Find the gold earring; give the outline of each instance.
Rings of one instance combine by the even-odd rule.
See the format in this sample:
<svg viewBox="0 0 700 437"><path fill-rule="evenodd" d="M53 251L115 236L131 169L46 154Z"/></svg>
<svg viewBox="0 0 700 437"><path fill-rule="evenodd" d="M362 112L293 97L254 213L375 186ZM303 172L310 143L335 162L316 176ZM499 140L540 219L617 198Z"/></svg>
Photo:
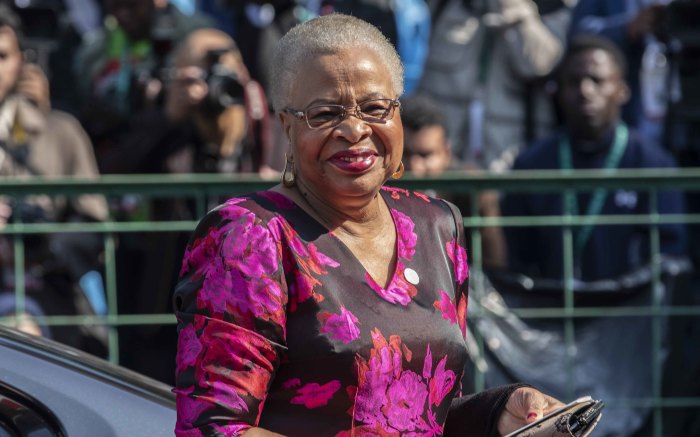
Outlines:
<svg viewBox="0 0 700 437"><path fill-rule="evenodd" d="M296 177L294 171L294 161L292 156L285 153L285 161L286 161L282 176L282 185L288 188L294 187L296 182Z"/></svg>
<svg viewBox="0 0 700 437"><path fill-rule="evenodd" d="M404 172L404 165L402 161L401 161L399 166L397 170L393 173L391 177L394 179L399 179L403 176Z"/></svg>

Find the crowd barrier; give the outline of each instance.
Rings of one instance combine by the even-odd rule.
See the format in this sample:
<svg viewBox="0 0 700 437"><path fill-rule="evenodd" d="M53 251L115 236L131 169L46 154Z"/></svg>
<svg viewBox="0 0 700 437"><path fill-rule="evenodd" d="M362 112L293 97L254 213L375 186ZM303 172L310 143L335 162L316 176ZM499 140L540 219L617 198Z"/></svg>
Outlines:
<svg viewBox="0 0 700 437"><path fill-rule="evenodd" d="M663 294L652 292L664 288L664 260L659 251L659 225L663 223L683 223L692 227L700 224L700 214L660 215L653 201L647 214L635 215L516 217L480 217L476 194L486 190L529 192L591 191L598 188L636 190L653 194L666 189L700 193L700 169L624 169L611 172L589 170L569 171L529 171L495 174L480 172L452 172L437 178L414 178L409 175L390 184L407 189L471 194L471 210L465 213L464 224L471 237L469 252L472 299L487 299L493 283L485 272L482 260L481 228L498 226L558 226L563 228L565 277L561 283L561 304L556 307L509 306L507 312L494 311L485 300L470 304L469 317L471 351L474 363L472 375L467 378L477 391L489 385L488 341L479 327L492 326L485 322L514 316L522 320L562 320L563 367L570 387L574 387L577 346L575 332L577 320L596 318L639 318L649 322L650 378L650 391L646 397L605 399L611 415L615 408L634 407L651 409L653 436L667 435L667 430L673 427L666 418L673 409L700 411L700 393L668 390L665 385L669 372L669 359L674 357L672 347L683 348L684 328L700 323L700 307L691 299L664 299ZM594 301L579 302L576 297L577 284L573 276L573 247L572 228L590 223L605 225L647 225L650 229L651 262L647 269L651 292L649 302L644 304L596 305ZM0 229L2 235L13 236L15 292L18 313L22 311L25 297L24 270L24 238L34 234L87 232L102 234L104 244L104 278L107 309L104 315L55 315L42 317L40 322L49 326L102 326L107 330L109 360L120 363L118 327L133 325L175 325L173 314L119 314L117 306L118 300L116 254L118 237L125 233L190 232L196 227L197 220L173 221L110 221L99 223L10 223ZM72 196L83 194L102 194L107 197L136 196L142 199L167 198L186 198L194 202L199 218L219 200L225 197L268 188L275 183L254 176L224 175L113 175L90 180L69 178L35 179L0 179L0 198L20 198L31 195ZM698 294L697 281L689 280L685 293ZM683 386L684 375L675 374L673 384ZM678 368L670 371L685 372L688 368L671 360ZM0 317L0 323L9 323L10 317Z"/></svg>

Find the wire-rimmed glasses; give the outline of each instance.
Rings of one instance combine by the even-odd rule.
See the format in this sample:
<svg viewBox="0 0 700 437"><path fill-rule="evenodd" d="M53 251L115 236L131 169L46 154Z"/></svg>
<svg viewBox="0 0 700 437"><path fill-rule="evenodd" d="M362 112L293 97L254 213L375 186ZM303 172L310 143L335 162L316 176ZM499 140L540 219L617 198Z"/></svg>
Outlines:
<svg viewBox="0 0 700 437"><path fill-rule="evenodd" d="M384 123L388 120L392 119L395 109L400 106L400 102L396 99L372 99L360 103L354 106L347 106L331 104L319 105L310 107L305 110L297 110L290 108L285 108L285 111L291 114L300 120L304 119L310 129L319 129L332 128L338 125L349 115L353 115L362 120L369 123Z"/></svg>

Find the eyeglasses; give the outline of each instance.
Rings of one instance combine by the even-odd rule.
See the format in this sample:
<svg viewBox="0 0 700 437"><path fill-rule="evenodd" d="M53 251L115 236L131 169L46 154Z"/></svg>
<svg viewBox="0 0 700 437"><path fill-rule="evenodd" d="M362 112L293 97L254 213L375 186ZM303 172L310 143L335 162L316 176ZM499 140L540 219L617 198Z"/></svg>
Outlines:
<svg viewBox="0 0 700 437"><path fill-rule="evenodd" d="M326 105L313 106L304 110L296 110L288 107L284 110L300 120L305 119L309 128L314 129L319 129L332 128L340 124L348 115L353 115L362 120L369 123L383 123L393 118L395 108L400 107L400 102L395 99L373 99L362 102L355 106L347 106L330 104Z"/></svg>

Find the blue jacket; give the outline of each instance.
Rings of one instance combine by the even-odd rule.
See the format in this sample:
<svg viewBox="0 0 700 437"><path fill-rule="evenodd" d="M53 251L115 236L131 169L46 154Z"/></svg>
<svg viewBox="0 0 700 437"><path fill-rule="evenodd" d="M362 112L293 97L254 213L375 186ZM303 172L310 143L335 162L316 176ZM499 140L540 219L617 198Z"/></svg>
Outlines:
<svg viewBox="0 0 700 437"><path fill-rule="evenodd" d="M612 278L647 262L650 258L649 227L645 225L595 225L578 261L578 279L593 280ZM563 278L563 235L561 226L537 227L510 227L505 230L509 254L509 264L511 269L531 276L556 279ZM563 214L563 201L561 193L513 193L507 194L502 203L503 216L547 216ZM659 146L645 143L631 130L628 145L620 163L620 168L652 168L675 167L674 159ZM560 132L524 150L515 162L514 169L559 169L558 146L563 133ZM601 215L646 214L649 210L650 195L646 191L610 190L605 199ZM677 224L660 225L661 252L665 254L681 255L685 253L685 227ZM612 142L612 135L606 145L596 152L586 154L572 150L574 169L589 169L602 168ZM674 191L665 191L658 194L659 214L684 214L683 193ZM585 214L591 197L591 192L577 194L580 214Z"/></svg>

